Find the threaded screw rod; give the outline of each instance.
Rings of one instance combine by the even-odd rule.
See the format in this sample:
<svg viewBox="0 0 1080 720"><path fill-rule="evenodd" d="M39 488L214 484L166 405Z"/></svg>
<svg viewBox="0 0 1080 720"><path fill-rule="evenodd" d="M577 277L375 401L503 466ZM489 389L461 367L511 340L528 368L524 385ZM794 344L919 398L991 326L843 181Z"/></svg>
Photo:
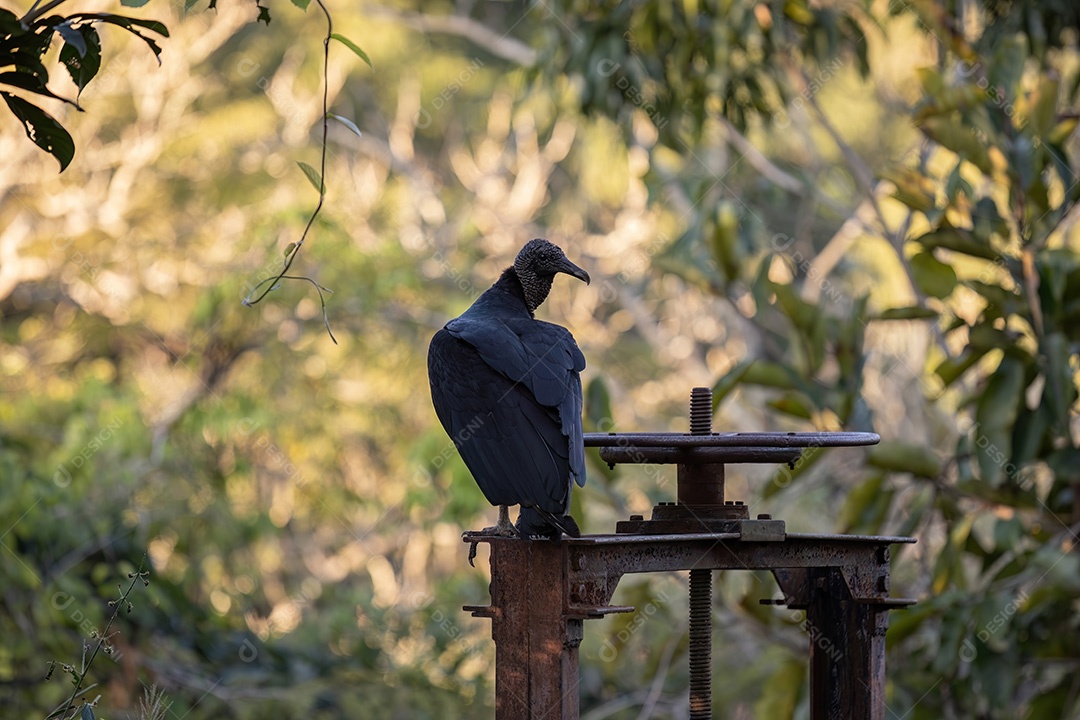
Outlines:
<svg viewBox="0 0 1080 720"><path fill-rule="evenodd" d="M689 622L690 720L712 720L711 682L712 600L711 594L712 582L712 571L708 569L691 569L689 575ZM712 433L712 390L706 387L695 387L691 392L690 415L691 434L698 435Z"/></svg>

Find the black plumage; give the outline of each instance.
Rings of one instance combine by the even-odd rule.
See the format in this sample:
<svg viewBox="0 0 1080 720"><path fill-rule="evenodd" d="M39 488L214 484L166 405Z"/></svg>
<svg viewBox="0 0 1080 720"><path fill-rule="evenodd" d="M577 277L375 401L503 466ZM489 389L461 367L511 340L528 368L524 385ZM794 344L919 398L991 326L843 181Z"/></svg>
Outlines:
<svg viewBox="0 0 1080 720"><path fill-rule="evenodd" d="M582 391L579 373L585 368L585 359L568 329L533 318L535 309L546 299L556 274L565 273L589 283L589 274L569 261L560 248L540 238L526 243L510 268L459 317L447 323L431 340L428 357L429 382L435 411L488 501L500 507L500 523L494 530L506 535L512 532L505 506L521 505L517 526L521 536L558 538L562 532L579 535L575 521L568 515L572 483L586 483L582 424Z"/></svg>

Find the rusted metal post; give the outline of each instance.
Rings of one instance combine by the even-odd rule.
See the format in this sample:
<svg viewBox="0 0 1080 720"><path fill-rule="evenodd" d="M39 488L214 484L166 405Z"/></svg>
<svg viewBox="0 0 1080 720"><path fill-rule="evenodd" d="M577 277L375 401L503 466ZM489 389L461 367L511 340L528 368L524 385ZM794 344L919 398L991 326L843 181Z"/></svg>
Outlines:
<svg viewBox="0 0 1080 720"><path fill-rule="evenodd" d="M492 603L490 608L474 609L474 613L492 617L492 635L496 645L496 720L577 720L579 713L578 649L582 635L582 620L565 617L565 600L568 596L566 565L567 547L548 542L503 539L490 542L492 579L490 587Z"/></svg>
<svg viewBox="0 0 1080 720"><path fill-rule="evenodd" d="M868 720L885 720L885 636L888 625L888 607L854 600L839 570L830 568L810 572L813 589L807 609L807 629L810 636L810 704L811 720L841 720L849 718L864 718Z"/></svg>

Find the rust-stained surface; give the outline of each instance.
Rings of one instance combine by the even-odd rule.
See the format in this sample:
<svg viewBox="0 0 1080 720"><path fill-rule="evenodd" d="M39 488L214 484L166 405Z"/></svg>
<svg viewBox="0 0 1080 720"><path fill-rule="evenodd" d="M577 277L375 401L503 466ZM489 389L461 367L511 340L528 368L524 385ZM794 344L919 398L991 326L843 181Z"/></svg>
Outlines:
<svg viewBox="0 0 1080 720"><path fill-rule="evenodd" d="M764 515L751 520L745 504L724 497L724 464L730 462L795 462L804 448L875 444L880 438L872 433L711 433L711 392L695 387L691 405L691 433L587 434L584 444L601 448L601 458L609 462L678 464L678 502L657 504L650 519L638 515L617 524L617 534L564 538L559 544L465 533L464 542L490 544L491 606L465 607L476 616L491 618L496 651L496 720L576 720L578 716L578 653L584 620L635 609L609 604L624 574L690 570L690 719L711 718L712 570L771 570L784 597L763 602L806 611L810 648L812 720L855 719L885 720L885 638L889 610L915 601L889 597L889 545L914 542L913 538L786 533L784 522Z"/></svg>

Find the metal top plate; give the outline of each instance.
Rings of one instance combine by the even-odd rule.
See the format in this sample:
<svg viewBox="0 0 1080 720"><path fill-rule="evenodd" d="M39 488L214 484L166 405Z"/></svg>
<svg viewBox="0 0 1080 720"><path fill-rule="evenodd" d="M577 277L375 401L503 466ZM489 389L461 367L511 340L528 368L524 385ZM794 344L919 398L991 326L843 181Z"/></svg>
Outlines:
<svg viewBox="0 0 1080 720"><path fill-rule="evenodd" d="M875 445L881 441L877 433L853 432L730 432L696 435L685 433L585 433L583 444L587 447L669 447L673 448L702 447L783 448L842 447Z"/></svg>

